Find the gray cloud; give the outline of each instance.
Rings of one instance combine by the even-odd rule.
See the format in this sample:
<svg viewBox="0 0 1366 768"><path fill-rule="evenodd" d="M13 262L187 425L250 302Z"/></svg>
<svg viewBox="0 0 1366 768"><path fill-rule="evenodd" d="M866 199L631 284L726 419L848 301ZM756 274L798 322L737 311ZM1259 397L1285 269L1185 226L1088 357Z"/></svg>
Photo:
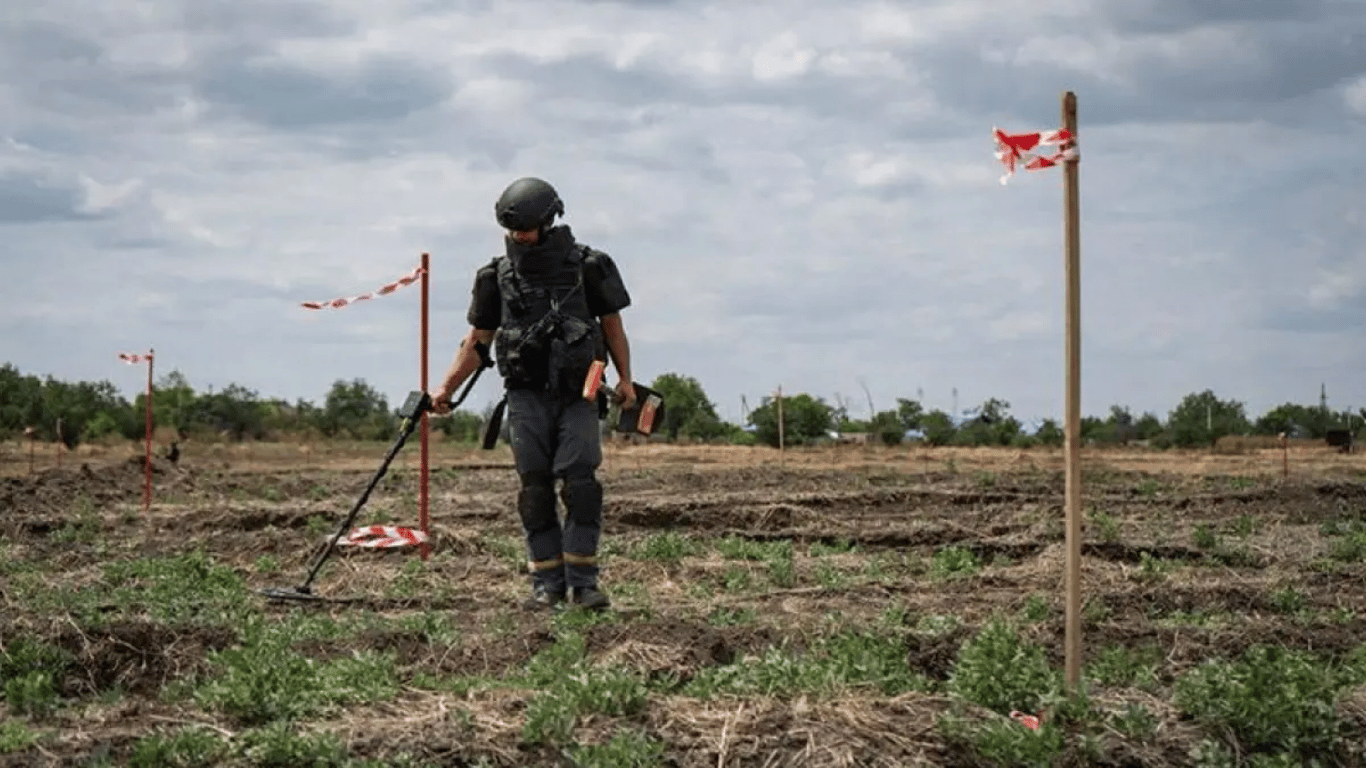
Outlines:
<svg viewBox="0 0 1366 768"><path fill-rule="evenodd" d="M841 75L815 69L773 82L756 81L746 72L713 79L703 78L668 61L642 62L619 66L597 54L576 54L560 59L542 60L519 54L501 54L481 60L483 70L533 85L537 100L564 97L634 109L647 104L655 112L644 115L646 120L670 108L697 110L719 109L742 103L753 109L776 108L804 116L803 129L816 132L822 124L838 124L854 138L866 134L901 133L925 139L944 138L967 125L956 113L911 106L920 90L914 79L917 62L906 62L906 76L872 73ZM848 120L850 115L860 115L859 121Z"/></svg>
<svg viewBox="0 0 1366 768"><path fill-rule="evenodd" d="M1280 309L1268 307L1260 327L1269 330L1295 333L1322 334L1359 333L1366 329L1366 291L1357 291L1346 306L1327 309L1314 309L1299 307Z"/></svg>
<svg viewBox="0 0 1366 768"><path fill-rule="evenodd" d="M699 94L682 81L669 75L637 68L617 68L593 55L581 54L544 62L518 53L494 54L480 60L482 70L518 81L531 83L537 90L532 105L541 99L567 95L577 99L620 106L677 102L693 103Z"/></svg>
<svg viewBox="0 0 1366 768"><path fill-rule="evenodd" d="M1324 91L1366 72L1366 4L1332 1L1295 3L1272 0L1156 0L1145 2L1102 2L1103 12L1081 24L1064 22L1030 36L1002 28L980 35L978 43L954 34L927 46L907 46L898 52L900 59L928 70L927 80L943 102L972 114L986 112L1002 115L1034 114L1068 88L1078 92L1088 126L1131 122L1240 121L1254 118L1289 124L1304 122L1306 109L1321 115L1340 112L1340 99Z"/></svg>
<svg viewBox="0 0 1366 768"><path fill-rule="evenodd" d="M639 378L672 370L697 375L728 416L778 385L827 397L856 394L864 377L881 405L923 386L932 407L945 407L955 385L963 407L1001 395L1023 415L1056 415L1061 407L1061 243L1056 169L997 184L988 130L1044 128L1056 118L1061 89L1079 92L1083 125L1084 410L1099 413L1115 402L1165 413L1187 392L1210 387L1259 407L1299 397L1305 374L1355 382L1365 289L1361 139L1337 87L1366 70L1361 2L1041 2L1039 16L1004 16L974 2L898 4L810 3L798 14L766 4L641 2L404 4L160 0L102 15L57 0L24 12L0 36L0 134L14 140L0 184L7 280L0 282L0 360L67 378L122 377L113 352L149 344L198 386L242 383L267 395L320 399L335 378L366 377L395 401L416 383L416 295L407 291L343 310L309 314L297 302L369 291L410 268L421 250L433 253L432 369L446 365L462 332L473 271L501 247L490 209L498 191L517 175L544 175L562 188L576 235L618 258L636 303L625 313ZM875 7L911 14L906 25L866 15ZM84 213L87 188L103 219ZM485 380L471 405L496 394Z"/></svg>
<svg viewBox="0 0 1366 768"><path fill-rule="evenodd" d="M1354 19L1342 19L1347 28L1282 26L1272 27L1260 34L1252 33L1246 43L1253 60L1249 62L1225 59L1218 50L1195 52L1195 56L1176 58L1144 57L1135 62L1134 80L1141 92L1154 101L1161 95L1189 101L1214 100L1226 108L1239 101L1248 105L1294 99L1339 84L1366 70L1366 50L1361 35L1366 32L1366 14L1360 14ZM1349 30L1355 33L1355 38L1347 34Z"/></svg>
<svg viewBox="0 0 1366 768"><path fill-rule="evenodd" d="M631 7L654 8L664 8L678 6L681 0L579 0L586 4L604 4L619 5Z"/></svg>
<svg viewBox="0 0 1366 768"><path fill-rule="evenodd" d="M291 63L254 61L237 58L204 63L197 87L198 92L209 101L247 118L269 126L296 130L337 123L385 121L402 118L438 103L451 93L451 82L433 68L391 57L371 57L351 72L330 72L310 70Z"/></svg>
<svg viewBox="0 0 1366 768"><path fill-rule="evenodd" d="M0 224L15 224L62 221L89 221L100 217L84 211L84 196L80 189L74 185L54 183L27 174L11 172L0 172Z"/></svg>
<svg viewBox="0 0 1366 768"><path fill-rule="evenodd" d="M1102 4L1104 17L1120 31L1150 34L1176 32L1204 25L1234 22L1300 22L1333 21L1360 15L1352 0L1297 0L1291 3L1280 0L1110 0Z"/></svg>
<svg viewBox="0 0 1366 768"><path fill-rule="evenodd" d="M0 73L6 86L21 99L26 108L86 116L145 112L174 104L179 92L177 76L173 72L141 70L107 59L108 48L94 34L61 27L49 22L21 21L0 30Z"/></svg>
<svg viewBox="0 0 1366 768"><path fill-rule="evenodd" d="M0 36L5 42L4 57L7 67L18 67L24 65L45 65L62 62L89 66L96 64L103 51L103 47L67 28L50 22L30 21L7 26Z"/></svg>
<svg viewBox="0 0 1366 768"><path fill-rule="evenodd" d="M183 0L180 16L187 30L236 39L262 45L272 40L284 38L320 38L344 36L357 30L357 22L324 5L303 0Z"/></svg>

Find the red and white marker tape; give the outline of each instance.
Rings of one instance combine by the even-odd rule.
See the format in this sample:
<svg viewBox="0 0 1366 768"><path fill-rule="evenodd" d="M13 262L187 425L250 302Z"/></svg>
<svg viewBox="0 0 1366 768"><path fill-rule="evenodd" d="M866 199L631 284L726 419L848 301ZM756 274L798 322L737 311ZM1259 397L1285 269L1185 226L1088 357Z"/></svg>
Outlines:
<svg viewBox="0 0 1366 768"><path fill-rule="evenodd" d="M129 364L138 364L144 362L148 362L153 360L153 354L118 353L118 357L125 362Z"/></svg>
<svg viewBox="0 0 1366 768"><path fill-rule="evenodd" d="M1035 716L1018 711L1012 710L1009 716L1032 730L1039 730L1041 723L1040 718Z"/></svg>
<svg viewBox="0 0 1366 768"><path fill-rule="evenodd" d="M1079 154L1076 138L1072 133L1064 129L1023 134L1008 134L998 128L992 128L997 148L995 157L1006 165L1007 173L999 179L1004 186L1019 165L1026 170L1037 170L1054 166L1063 161L1078 158ZM1038 154L1033 151L1040 147L1061 147L1051 155Z"/></svg>
<svg viewBox="0 0 1366 768"><path fill-rule="evenodd" d="M371 299L395 292L398 288L411 284L419 279L424 269L420 266L397 280L387 284L376 290L353 296L317 302L300 302L304 308L317 310L327 308L340 308L352 303Z"/></svg>
<svg viewBox="0 0 1366 768"><path fill-rule="evenodd" d="M379 526L369 526L354 529L347 538L338 541L338 546L353 546L367 548L393 548L418 545L428 540L427 534L421 531L403 527Z"/></svg>

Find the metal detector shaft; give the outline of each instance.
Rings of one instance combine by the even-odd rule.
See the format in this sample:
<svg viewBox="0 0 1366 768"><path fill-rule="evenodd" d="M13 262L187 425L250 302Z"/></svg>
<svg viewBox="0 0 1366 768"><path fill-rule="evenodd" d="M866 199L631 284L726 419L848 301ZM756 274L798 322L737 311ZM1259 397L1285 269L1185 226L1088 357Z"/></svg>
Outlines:
<svg viewBox="0 0 1366 768"><path fill-rule="evenodd" d="M378 470L351 509L343 523L315 559L306 579L296 590L301 593L308 594L313 581L345 531L353 525L356 516L375 488L387 473L389 467L415 429L422 414L432 410L431 398L424 392L413 392L400 410L403 419L398 436L387 452ZM480 366L472 375L457 398L451 404L452 411L463 402L486 366Z"/></svg>

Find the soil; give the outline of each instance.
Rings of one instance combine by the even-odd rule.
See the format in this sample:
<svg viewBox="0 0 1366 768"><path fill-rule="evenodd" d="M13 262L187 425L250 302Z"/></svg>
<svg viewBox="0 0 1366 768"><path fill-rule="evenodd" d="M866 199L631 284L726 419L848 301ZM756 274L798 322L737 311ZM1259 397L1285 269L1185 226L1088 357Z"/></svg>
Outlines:
<svg viewBox="0 0 1366 768"><path fill-rule="evenodd" d="M603 582L621 619L586 628L587 653L597 663L626 665L649 677L682 679L780 647L799 648L830 622L869 624L895 606L905 610L907 626L935 617L955 616L954 627L941 633L906 632L905 662L931 680L946 681L962 643L993 614L1017 615L1039 600L1046 613L1028 627L1059 667L1064 664L1065 485L1058 452L938 453L860 449L727 458L724 449L613 448L602 476L606 487ZM1352 455L1282 477L1279 454L1219 458L1219 472L1199 472L1194 459L1162 466L1138 454L1087 459L1081 565L1086 648L1150 649L1159 655L1162 684L1208 659L1233 657L1254 644L1274 644L1339 658L1366 638L1366 565L1330 561L1323 526L1366 520L1366 459ZM313 552L337 529L374 470L313 464L237 467L217 461L155 462L153 505L143 512L143 459L138 456L68 465L0 479L0 538L10 561L40 565L52 583L76 590L97 581L109 560L201 552L243 577L249 590L295 586L304 578ZM416 550L338 550L314 586L317 602L275 602L252 594L266 616L400 617L437 612L455 640L383 622L343 639L303 641L297 649L321 661L369 650L395 653L401 675L503 677L557 642L550 617L517 609L526 589L515 510L516 476L505 462L435 462L430 485L431 557L424 564ZM59 610L36 614L17 603L0 580L0 647L24 638L44 640L67 654L59 692L70 704L41 722L62 736L0 758L0 765L86 765L95 756L125 758L136 739L178 723L202 722L228 734L240 726L160 695L169 685L204 675L210 655L237 643L238 628L174 623L107 605L117 621L91 624ZM671 696L654 699L634 723L667 745L669 766L956 764L932 723L952 704L938 695L851 696L834 701L763 698L699 702ZM518 718L531 694L497 688L464 695L405 686L395 702L359 708L324 727L344 735L352 754L380 759L403 751L438 764L531 764L550 757L520 744ZM763 564L701 555L658 561L629 556L640 542L670 530L710 545L724 537L794 543L794 576L790 584L734 591L724 588L727 572L745 568L762 584ZM355 522L415 525L416 476L410 462L385 477ZM1198 737L1180 717L1154 702L1169 726L1163 748L1129 756L1140 763L1180 765ZM965 578L937 579L930 572L932 555L952 545L972 553L982 569ZM882 579L822 580L823 566L853 575L875 563L886 572ZM1365 692L1347 700L1358 727L1366 721ZM751 620L728 624L712 618L721 609L747 613ZM1301 618L1283 608L1278 595L1295 589ZM588 722L584 738L611 733L610 722ZM1167 578L1148 578L1156 561L1176 564ZM1305 612L1340 616L1335 622L1301 620ZM1111 745L1109 760L1123 765L1126 746ZM472 714L460 723L442 714L459 707ZM1137 691L1101 691L1117 701ZM835 550L818 559L813 544Z"/></svg>

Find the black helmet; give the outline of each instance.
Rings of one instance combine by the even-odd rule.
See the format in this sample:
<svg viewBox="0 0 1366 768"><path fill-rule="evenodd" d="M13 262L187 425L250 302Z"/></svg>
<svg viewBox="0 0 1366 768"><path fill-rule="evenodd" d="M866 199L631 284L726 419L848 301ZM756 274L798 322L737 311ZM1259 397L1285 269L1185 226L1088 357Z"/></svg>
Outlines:
<svg viewBox="0 0 1366 768"><path fill-rule="evenodd" d="M524 231L539 229L550 224L555 215L564 215L564 206L555 189L545 181L530 177L525 177L515 181L505 189L495 204L496 219L501 226L509 230Z"/></svg>

